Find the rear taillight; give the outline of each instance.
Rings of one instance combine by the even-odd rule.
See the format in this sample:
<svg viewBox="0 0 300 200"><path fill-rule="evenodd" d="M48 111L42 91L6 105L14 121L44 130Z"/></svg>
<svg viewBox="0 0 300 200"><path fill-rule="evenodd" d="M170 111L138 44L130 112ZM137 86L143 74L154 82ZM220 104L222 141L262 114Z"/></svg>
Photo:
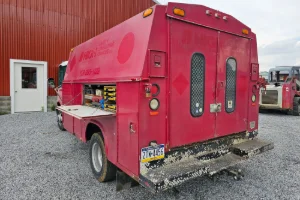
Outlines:
<svg viewBox="0 0 300 200"><path fill-rule="evenodd" d="M158 96L160 92L160 88L158 84L154 83L155 84L152 84L151 92L153 97L154 97Z"/></svg>

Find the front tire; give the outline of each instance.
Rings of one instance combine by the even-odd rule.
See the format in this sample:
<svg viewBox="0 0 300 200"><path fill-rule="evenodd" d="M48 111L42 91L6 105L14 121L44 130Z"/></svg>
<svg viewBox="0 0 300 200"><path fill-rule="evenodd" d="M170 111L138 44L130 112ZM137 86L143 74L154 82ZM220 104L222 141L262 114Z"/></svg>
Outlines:
<svg viewBox="0 0 300 200"><path fill-rule="evenodd" d="M91 139L90 144L89 150L90 158L90 164L94 175L96 179L100 182L104 182L109 181L115 179L116 175L116 168L107 158L107 157L103 140L99 133L94 133Z"/></svg>
<svg viewBox="0 0 300 200"><path fill-rule="evenodd" d="M65 131L65 129L63 125L62 115L61 111L56 110L57 123L59 128L61 131Z"/></svg>

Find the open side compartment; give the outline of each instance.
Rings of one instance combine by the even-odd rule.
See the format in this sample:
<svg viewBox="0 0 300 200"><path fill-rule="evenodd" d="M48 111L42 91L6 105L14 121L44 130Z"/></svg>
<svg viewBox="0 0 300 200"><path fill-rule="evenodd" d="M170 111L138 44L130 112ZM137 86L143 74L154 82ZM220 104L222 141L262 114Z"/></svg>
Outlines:
<svg viewBox="0 0 300 200"><path fill-rule="evenodd" d="M94 108L89 106L80 105L76 105L66 106L62 105L64 106L60 106L56 109L62 112L78 119L82 119L95 117L108 116L114 116L115 114L115 112L108 111Z"/></svg>
<svg viewBox="0 0 300 200"><path fill-rule="evenodd" d="M116 85L112 84L101 84L97 85L84 85L84 90L83 103L85 106L97 108L108 111L112 112L116 112L117 108L117 104L116 103L117 99L116 95L117 93L117 89Z"/></svg>
<svg viewBox="0 0 300 200"><path fill-rule="evenodd" d="M62 121L65 130L71 133L76 135L76 136L84 141L86 140L85 137L84 132L81 132L86 125L84 120L89 119L95 119L111 117L116 117L116 86L112 84L108 85L109 84L96 84L92 85L82 85L84 89L77 95L81 94L82 102L72 105L62 105L57 107L57 110L62 113L60 120Z"/></svg>

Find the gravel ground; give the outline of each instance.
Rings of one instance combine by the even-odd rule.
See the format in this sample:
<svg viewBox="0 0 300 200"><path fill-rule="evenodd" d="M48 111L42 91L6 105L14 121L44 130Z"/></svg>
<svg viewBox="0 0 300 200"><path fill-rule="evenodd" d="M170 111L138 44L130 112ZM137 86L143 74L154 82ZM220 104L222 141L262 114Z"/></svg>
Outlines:
<svg viewBox="0 0 300 200"><path fill-rule="evenodd" d="M232 177L220 176L216 182L205 177L192 180L177 188L181 192L177 195L170 190L156 195L151 194L141 187L137 187L117 193L115 191L115 181L107 183L100 183L95 180L90 169L88 157L88 145L81 142L66 132L62 132L57 128L55 120L55 113L37 113L8 115L0 116L0 199L127 199L246 199L300 199L300 134L299 117L276 114L260 114L260 138L274 141L275 149L238 165L245 172L245 178L240 181L234 181Z"/></svg>

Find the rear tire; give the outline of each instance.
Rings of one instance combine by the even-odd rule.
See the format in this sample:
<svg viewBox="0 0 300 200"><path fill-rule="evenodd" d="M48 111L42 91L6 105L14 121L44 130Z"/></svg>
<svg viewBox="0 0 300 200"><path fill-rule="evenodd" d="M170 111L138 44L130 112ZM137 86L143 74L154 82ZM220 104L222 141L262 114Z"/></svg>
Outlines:
<svg viewBox="0 0 300 200"><path fill-rule="evenodd" d="M105 146L102 138L99 133L94 133L92 136L90 143L89 151L90 159L90 164L94 175L96 179L100 182L104 182L112 180L114 180L116 176L116 172L117 168L107 159L107 156L105 150Z"/></svg>
<svg viewBox="0 0 300 200"><path fill-rule="evenodd" d="M300 97L294 97L293 106L292 114L295 116L300 116Z"/></svg>

